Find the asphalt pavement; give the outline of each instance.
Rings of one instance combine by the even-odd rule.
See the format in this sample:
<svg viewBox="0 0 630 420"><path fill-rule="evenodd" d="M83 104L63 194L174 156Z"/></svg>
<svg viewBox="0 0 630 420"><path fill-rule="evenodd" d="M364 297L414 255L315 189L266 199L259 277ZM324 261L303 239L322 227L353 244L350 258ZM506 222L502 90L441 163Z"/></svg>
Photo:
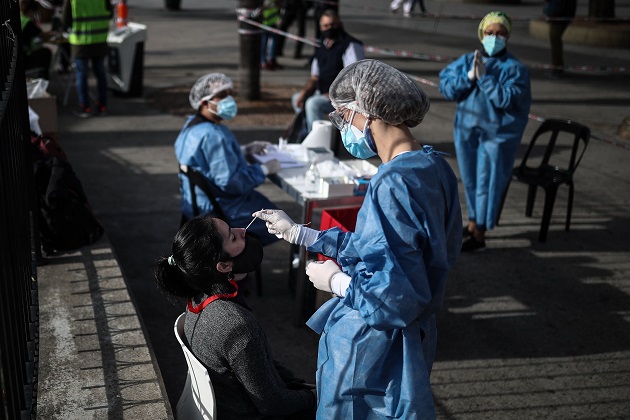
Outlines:
<svg viewBox="0 0 630 420"><path fill-rule="evenodd" d="M551 79L536 65L548 63L548 42L530 36L527 18L541 16L541 2L497 5L426 0L428 11L445 15L482 16L490 10L503 9L516 18L508 48L531 68L533 97L531 113L540 118L568 118L589 126L594 135L575 178L575 199L570 232L563 231L568 189L560 189L547 242L537 242L544 193L539 193L532 218L524 217L526 186L511 185L499 226L489 233L487 252L461 256L449 279L445 303L439 318L438 353L432 376L433 390L440 419L572 418L630 418L630 368L630 186L630 141L616 136L617 128L630 113L630 73L618 71L567 71L565 78ZM151 108L144 99L172 86L189 86L206 72L223 72L239 81L239 41L234 0L182 0L181 11L167 11L159 0L135 0L129 3L129 20L148 25L144 62L144 93L142 97L112 96L108 116L80 120L70 112L76 101L72 88L69 105L59 109L60 141L81 181L96 213L104 225L165 387L165 396L174 407L184 384L186 365L171 328L183 308L182 303L173 303L157 289L150 270L157 257L170 254L170 244L179 224L179 189L173 143L185 119ZM454 57L480 47L476 36L477 20L391 15L386 1L342 1L341 14L347 30L367 45L394 50ZM288 279L289 246L282 241L265 249L262 298L250 293L249 301L268 334L276 358L310 382L314 381L318 336L307 327L293 327L293 298ZM447 159L458 173L451 131L455 104L444 100L433 85L445 63L367 53L368 58L378 58L414 76L428 80L422 86L431 98L431 108L423 123L412 131L418 140L451 154ZM630 50L565 44L566 64L617 67L630 64ZM293 59L294 41L288 39L281 62L284 70L261 72L261 86L294 86L297 91L308 77L307 58ZM230 126L241 143L257 140L277 141L286 125L250 125L244 120ZM298 204L268 181L258 189L291 215L300 215ZM532 118L526 130L520 156L539 123ZM618 16L630 16L630 2L617 2ZM49 90L62 97L64 84L52 83ZM586 5L579 4L578 14L586 15ZM312 35L312 22L309 18L308 35Z"/></svg>

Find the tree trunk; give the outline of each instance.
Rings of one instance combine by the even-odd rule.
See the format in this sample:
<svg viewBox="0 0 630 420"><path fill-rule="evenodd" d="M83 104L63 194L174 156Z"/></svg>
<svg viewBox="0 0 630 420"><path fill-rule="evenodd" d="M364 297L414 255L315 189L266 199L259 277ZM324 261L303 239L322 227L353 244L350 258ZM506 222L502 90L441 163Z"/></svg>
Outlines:
<svg viewBox="0 0 630 420"><path fill-rule="evenodd" d="M245 98L251 100L255 100L260 99L260 70L259 66L260 60L261 36L261 29L244 22L239 22L239 39L240 49L239 72L239 94ZM239 0L239 8L252 10L262 6L262 0ZM262 21L260 15L256 18L247 17L258 22Z"/></svg>

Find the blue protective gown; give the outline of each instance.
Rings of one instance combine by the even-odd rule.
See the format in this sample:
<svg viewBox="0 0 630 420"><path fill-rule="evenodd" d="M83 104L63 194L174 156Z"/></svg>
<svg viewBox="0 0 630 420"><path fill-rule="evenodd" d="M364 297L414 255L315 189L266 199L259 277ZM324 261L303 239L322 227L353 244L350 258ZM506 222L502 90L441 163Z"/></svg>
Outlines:
<svg viewBox="0 0 630 420"><path fill-rule="evenodd" d="M405 153L382 165L371 181L363 204L358 214L355 233L333 228L320 233L317 240L307 249L335 258L351 279L345 298L328 300L308 321L308 325L321 335L319 346L317 375L318 419L426 419L436 417L429 378L434 358L436 343L435 315L442 305L448 271L454 265L461 247L461 217L456 178L447 162L429 147L422 150Z"/></svg>
<svg viewBox="0 0 630 420"><path fill-rule="evenodd" d="M196 116L190 116L175 142L175 153L179 164L187 165L201 173L217 187L216 199L232 227L246 227L252 219L252 213L263 208L275 208L276 206L253 188L263 183L266 178L259 164L250 164L245 160L238 143L232 132L224 125L214 123L197 115L196 123L202 118L202 123L190 124ZM188 179L180 173L181 195L181 212L190 219L193 215L192 204ZM269 234L264 223L254 223L247 231L255 234L264 245L278 240L275 236ZM203 191L196 188L197 204L202 214L212 213L213 206Z"/></svg>
<svg viewBox="0 0 630 420"><path fill-rule="evenodd" d="M474 53L466 54L449 65L440 72L440 91L447 100L454 100L458 102L454 125L454 135L457 157L465 192L469 220L476 222L478 230L494 229L504 190L508 185L522 136L528 121L528 115L531 103L530 77L528 69L510 53L506 52L497 56L484 58L487 73L478 80L470 81L467 76L473 61Z"/></svg>

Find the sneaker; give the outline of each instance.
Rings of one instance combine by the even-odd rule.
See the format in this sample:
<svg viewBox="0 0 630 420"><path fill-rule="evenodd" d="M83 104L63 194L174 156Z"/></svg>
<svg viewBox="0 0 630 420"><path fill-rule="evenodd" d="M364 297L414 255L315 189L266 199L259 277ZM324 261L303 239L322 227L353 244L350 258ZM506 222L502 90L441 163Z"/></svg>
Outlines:
<svg viewBox="0 0 630 420"><path fill-rule="evenodd" d="M107 107L105 106L98 106L95 110L95 115L100 116L106 116L107 114Z"/></svg>
<svg viewBox="0 0 630 420"><path fill-rule="evenodd" d="M79 108L73 111L73 114L78 117L83 118L88 118L92 115L92 111L90 107L86 106L80 106Z"/></svg>
<svg viewBox="0 0 630 420"><path fill-rule="evenodd" d="M481 241L477 241L472 235L470 238L463 242L461 250L462 253L466 253L481 252L486 250L485 240Z"/></svg>

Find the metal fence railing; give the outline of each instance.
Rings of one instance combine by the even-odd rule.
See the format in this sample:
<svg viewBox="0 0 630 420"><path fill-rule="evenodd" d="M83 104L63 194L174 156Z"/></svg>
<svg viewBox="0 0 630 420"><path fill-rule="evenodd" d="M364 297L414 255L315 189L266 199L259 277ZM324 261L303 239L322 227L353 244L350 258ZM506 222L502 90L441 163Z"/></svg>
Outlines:
<svg viewBox="0 0 630 420"><path fill-rule="evenodd" d="M24 60L22 55L19 2L6 0L0 8L0 420L35 419L38 343L38 316L36 275L33 240L34 222L33 216L34 202L33 174L30 152L30 139L24 70Z"/></svg>

